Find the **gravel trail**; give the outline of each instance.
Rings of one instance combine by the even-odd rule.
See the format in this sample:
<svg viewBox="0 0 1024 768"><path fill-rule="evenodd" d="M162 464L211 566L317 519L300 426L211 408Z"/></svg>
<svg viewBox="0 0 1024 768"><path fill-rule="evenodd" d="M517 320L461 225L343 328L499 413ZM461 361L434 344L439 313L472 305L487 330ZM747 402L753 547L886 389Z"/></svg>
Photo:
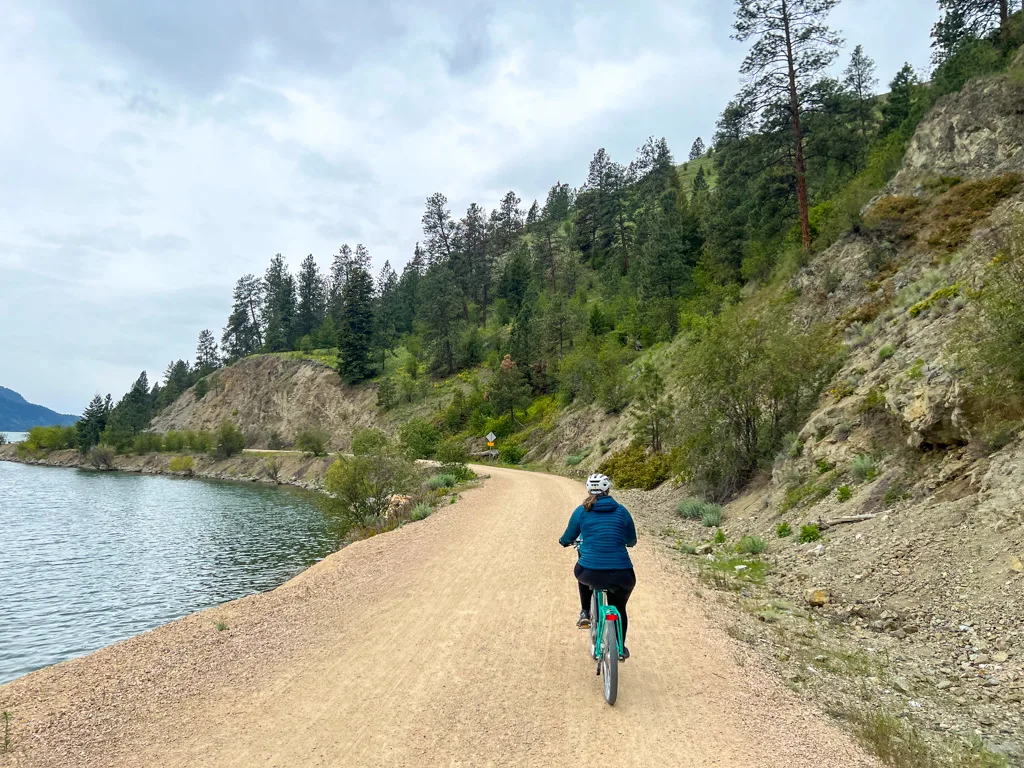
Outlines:
<svg viewBox="0 0 1024 768"><path fill-rule="evenodd" d="M487 467L491 479L425 521L346 547L276 590L199 613L93 654L33 673L0 688L0 708L12 713L11 753L0 755L0 766L158 767L215 766L560 766L565 765L770 767L875 766L843 731L755 665L739 666L733 642L711 623L678 564L643 537L633 553L639 583L630 603L630 660L620 667L619 702L606 706L583 633L573 627L579 604L572 572L574 553L556 544L570 511L583 498L582 484L560 477Z"/></svg>

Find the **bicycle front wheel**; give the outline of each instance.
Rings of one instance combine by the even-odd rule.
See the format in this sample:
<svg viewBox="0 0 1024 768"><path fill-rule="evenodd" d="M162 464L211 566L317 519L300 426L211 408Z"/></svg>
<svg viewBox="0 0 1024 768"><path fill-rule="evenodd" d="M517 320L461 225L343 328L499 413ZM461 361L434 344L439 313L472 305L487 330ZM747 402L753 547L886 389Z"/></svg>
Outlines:
<svg viewBox="0 0 1024 768"><path fill-rule="evenodd" d="M618 646L617 637L617 621L609 621L605 619L604 624L604 634L602 652L602 669L605 701L610 705L614 705L617 697Z"/></svg>

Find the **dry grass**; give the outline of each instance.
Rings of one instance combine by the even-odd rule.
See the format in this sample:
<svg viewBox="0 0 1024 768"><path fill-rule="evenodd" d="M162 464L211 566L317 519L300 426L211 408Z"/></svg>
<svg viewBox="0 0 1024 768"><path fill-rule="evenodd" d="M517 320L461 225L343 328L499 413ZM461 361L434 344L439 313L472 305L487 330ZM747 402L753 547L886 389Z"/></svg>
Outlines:
<svg viewBox="0 0 1024 768"><path fill-rule="evenodd" d="M1011 173L1000 176L957 184L947 191L925 212L921 219L922 227L917 239L934 249L947 252L956 251L968 241L975 226L986 218L999 203L1016 192L1024 181L1019 174Z"/></svg>

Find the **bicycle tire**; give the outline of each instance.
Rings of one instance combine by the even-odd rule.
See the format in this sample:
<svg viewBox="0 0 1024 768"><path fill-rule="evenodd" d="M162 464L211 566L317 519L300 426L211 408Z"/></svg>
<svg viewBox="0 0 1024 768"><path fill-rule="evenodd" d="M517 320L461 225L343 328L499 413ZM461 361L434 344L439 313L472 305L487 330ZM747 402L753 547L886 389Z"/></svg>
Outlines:
<svg viewBox="0 0 1024 768"><path fill-rule="evenodd" d="M618 646L617 635L617 621L604 621L604 635L602 653L602 666L604 695L606 702L610 705L614 705L617 698Z"/></svg>

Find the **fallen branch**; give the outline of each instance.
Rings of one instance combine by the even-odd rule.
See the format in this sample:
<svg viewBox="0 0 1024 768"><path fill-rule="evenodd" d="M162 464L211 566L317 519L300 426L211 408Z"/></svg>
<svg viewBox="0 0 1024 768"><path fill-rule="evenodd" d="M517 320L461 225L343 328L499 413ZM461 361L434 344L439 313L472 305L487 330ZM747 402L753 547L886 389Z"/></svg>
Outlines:
<svg viewBox="0 0 1024 768"><path fill-rule="evenodd" d="M842 524L855 523L866 521L877 517L879 513L856 515L838 518L828 521L819 521L819 528L823 530Z"/></svg>

